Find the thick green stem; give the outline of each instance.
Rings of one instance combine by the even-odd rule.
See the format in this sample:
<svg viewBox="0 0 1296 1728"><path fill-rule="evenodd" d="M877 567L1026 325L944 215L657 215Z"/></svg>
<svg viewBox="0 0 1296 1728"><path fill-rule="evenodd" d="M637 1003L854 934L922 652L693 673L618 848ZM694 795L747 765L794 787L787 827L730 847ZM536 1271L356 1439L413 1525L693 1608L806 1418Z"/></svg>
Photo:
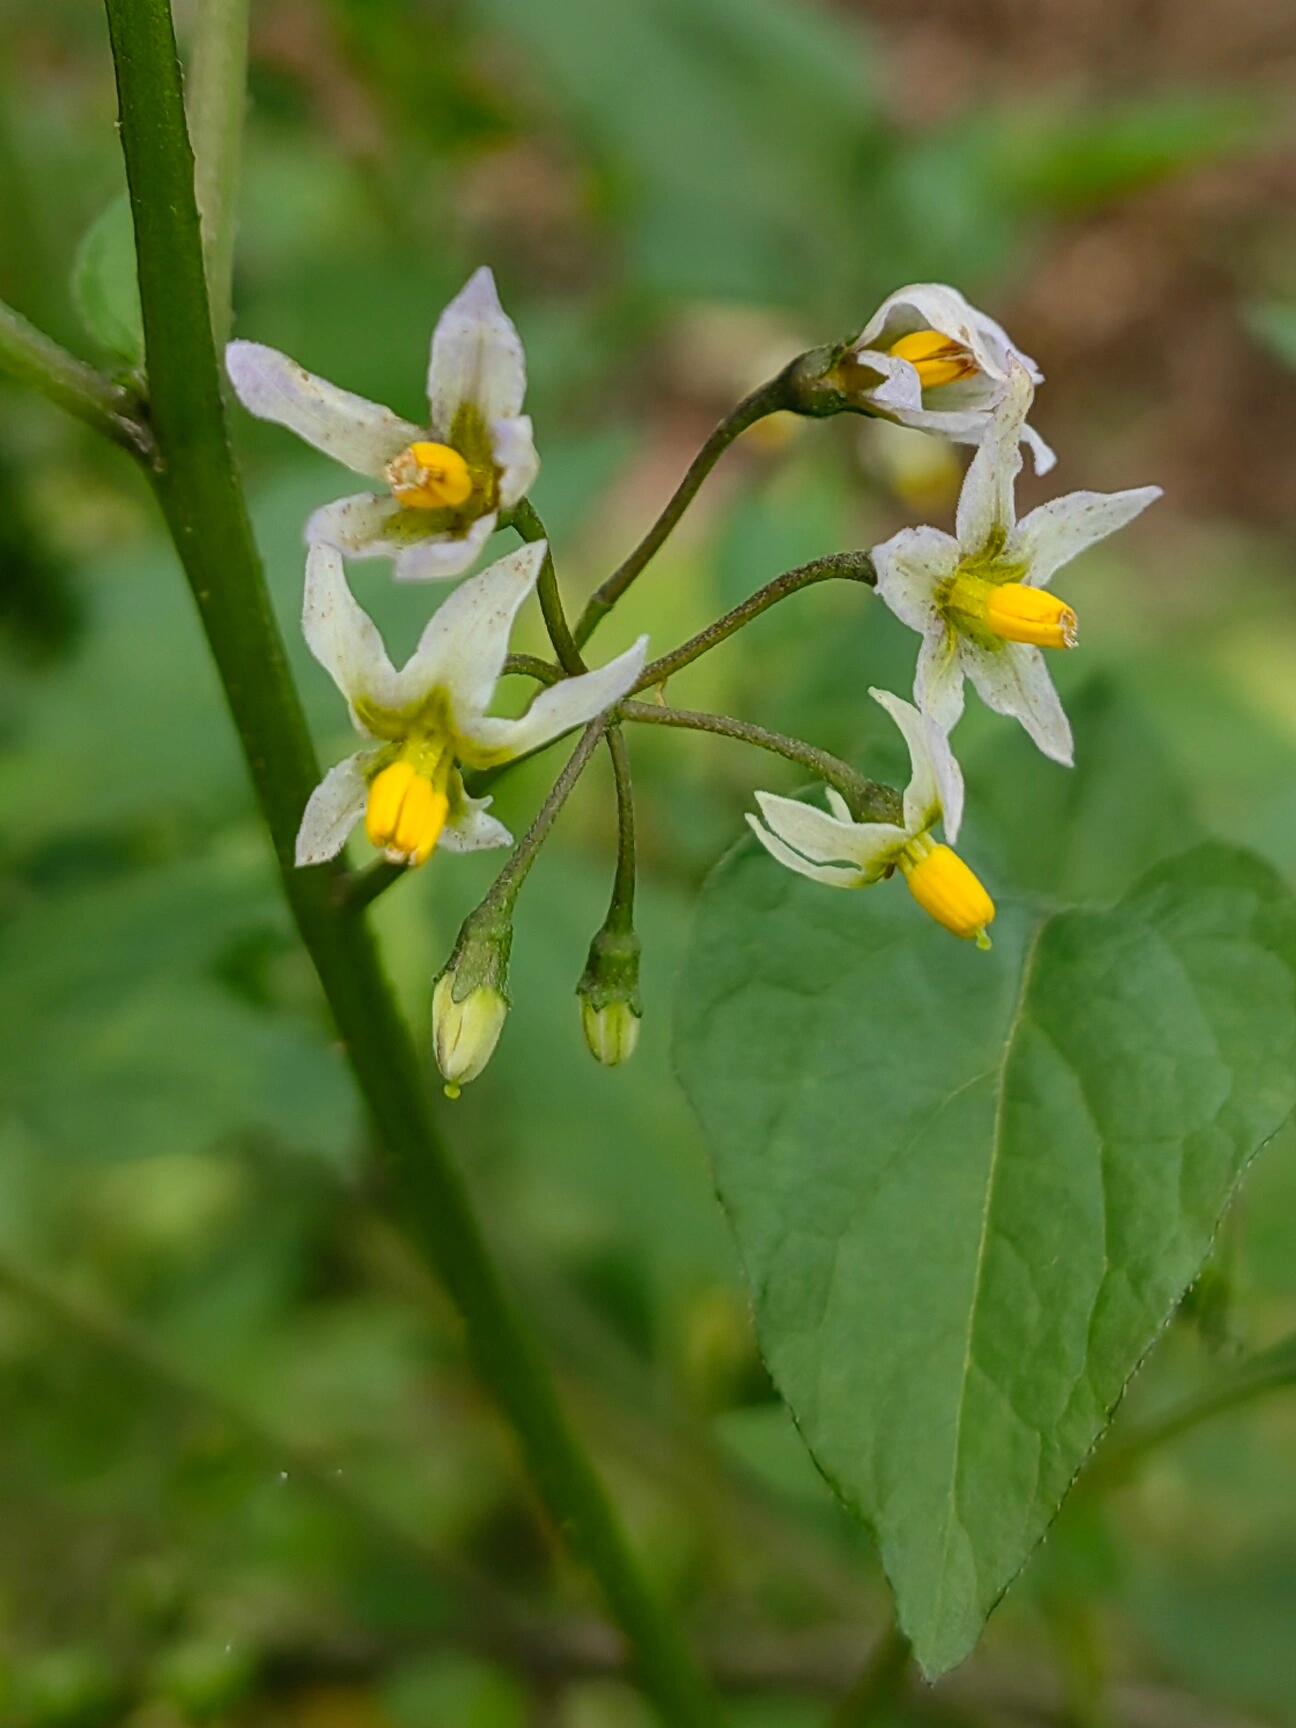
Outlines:
<svg viewBox="0 0 1296 1728"><path fill-rule="evenodd" d="M133 211L154 424L160 455L157 486L243 746L258 798L275 845L288 900L339 1029L356 1081L373 1117L397 1208L429 1256L462 1315L474 1364L514 1427L539 1494L556 1523L595 1572L633 1648L637 1671L668 1723L702 1727L718 1720L718 1709L685 1643L638 1568L602 1484L560 1407L552 1376L526 1324L503 1287L461 1180L435 1129L421 1070L363 920L339 916L334 895L341 868L293 869L294 832L317 773L314 753L274 619L227 441L218 368L212 336L175 39L167 0L106 0L118 88L122 139Z"/></svg>
<svg viewBox="0 0 1296 1728"><path fill-rule="evenodd" d="M830 579L846 579L873 586L877 580L871 556L868 552L848 552L825 556L788 571L763 586L746 600L674 650L647 665L634 688L636 692L661 685L673 674L710 651L776 604L805 588Z"/></svg>
<svg viewBox="0 0 1296 1728"><path fill-rule="evenodd" d="M222 348L230 332L233 266L246 86L250 0L199 0L187 88L189 124L195 160L195 190L200 216L213 335L218 350Z"/></svg>
<svg viewBox="0 0 1296 1728"><path fill-rule="evenodd" d="M7 305L0 303L0 372L32 388L69 413L139 456L151 456L152 439L140 405L132 394L68 352Z"/></svg>
<svg viewBox="0 0 1296 1728"><path fill-rule="evenodd" d="M898 821L901 801L896 791L861 775L846 762L802 740L730 716L679 709L663 705L625 701L618 711L623 719L637 723L680 728L724 736L776 754L803 767L840 791L859 820Z"/></svg>
<svg viewBox="0 0 1296 1728"><path fill-rule="evenodd" d="M587 604L574 630L575 646L582 648L601 620L622 597L669 536L720 457L742 432L765 416L794 407L790 369L754 390L720 422L694 457L679 486L643 539L612 574L601 584Z"/></svg>

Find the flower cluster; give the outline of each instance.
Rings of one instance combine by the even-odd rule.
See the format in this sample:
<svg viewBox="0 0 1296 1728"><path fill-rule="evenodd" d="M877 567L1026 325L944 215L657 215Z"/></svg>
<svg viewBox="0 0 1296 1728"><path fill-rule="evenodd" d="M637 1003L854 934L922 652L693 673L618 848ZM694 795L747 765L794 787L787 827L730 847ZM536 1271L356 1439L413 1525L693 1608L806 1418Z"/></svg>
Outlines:
<svg viewBox="0 0 1296 1728"><path fill-rule="evenodd" d="M286 356L257 342L235 341L227 348L227 372L243 405L382 486L318 508L308 520L303 629L309 649L335 682L366 745L331 768L307 802L297 839L296 862L305 867L335 859L358 824L389 865L418 868L434 854L511 846L512 837L470 786L480 776L598 720L551 793L546 812L557 810L603 728L652 714L624 700L645 682L646 638L600 668L587 670L563 619L546 542L533 540L469 576L496 528L519 525L539 465L530 418L522 412L526 379L524 349L487 269L479 269L440 316L431 339L426 420L421 426L307 372ZM863 783L842 763L842 785L826 785L828 809L761 791L750 824L762 846L788 869L831 887L863 888L899 872L918 904L954 935L984 944L996 910L984 887L951 848L961 821L964 783L948 739L963 710L965 678L994 711L1017 718L1045 754L1069 765L1073 742L1042 653L1076 645L1077 614L1047 586L1076 554L1133 519L1159 489L1065 495L1017 520L1014 495L1024 444L1043 474L1055 457L1027 422L1041 373L998 326L949 287L918 284L891 295L853 341L804 356L768 387L768 406L818 414L844 408L976 446L959 498L954 535L929 527L908 528L872 550L867 564L881 599L921 636L912 703L882 689L869 692L905 735L913 771L902 797L877 787L878 807L855 808L844 793ZM504 1027L513 899L547 824L544 810L482 904L466 923L433 992L433 1046L450 1091L481 1073ZM612 905L577 989L590 1051L611 1066L632 1054L639 1032L638 939L633 930L633 823L624 747L615 743L621 839ZM399 582L464 580L433 613L409 659L398 670L347 581L346 560L390 556ZM529 663L542 687L518 719L490 713L517 613L547 574L552 590L540 589L559 664ZM625 589L665 535L652 533L592 602L590 628ZM731 722L729 733L767 744L772 735ZM731 633L724 620L698 651ZM806 760L832 762L805 745Z"/></svg>

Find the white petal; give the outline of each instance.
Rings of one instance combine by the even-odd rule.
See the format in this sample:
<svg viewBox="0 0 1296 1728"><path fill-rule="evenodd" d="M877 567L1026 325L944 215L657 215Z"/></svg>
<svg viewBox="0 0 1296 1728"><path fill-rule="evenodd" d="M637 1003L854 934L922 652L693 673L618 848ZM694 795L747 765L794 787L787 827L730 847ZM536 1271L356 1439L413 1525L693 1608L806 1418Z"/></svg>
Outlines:
<svg viewBox="0 0 1296 1728"><path fill-rule="evenodd" d="M403 543L390 539L386 532L395 517L401 514L401 504L389 493L362 493L337 500L314 511L307 522L305 536L308 543L324 542L336 547L351 557L366 557L394 554Z"/></svg>
<svg viewBox="0 0 1296 1728"><path fill-rule="evenodd" d="M902 622L924 633L930 628L935 611L935 597L939 585L953 575L959 559L959 546L952 537L932 527L922 526L903 530L873 550L871 554L877 575L877 593Z"/></svg>
<svg viewBox="0 0 1296 1728"><path fill-rule="evenodd" d="M337 856L364 811L367 799L366 767L375 752L360 752L341 761L330 770L311 795L304 810L296 840L295 862L298 867L319 864Z"/></svg>
<svg viewBox="0 0 1296 1728"><path fill-rule="evenodd" d="M356 601L346 580L342 555L336 547L322 542L311 546L307 558L302 624L306 642L317 661L327 670L352 707L362 697L381 707L394 707L396 677L377 627Z"/></svg>
<svg viewBox="0 0 1296 1728"><path fill-rule="evenodd" d="M518 610L535 587L546 554L545 541L523 545L458 587L440 606L424 630L416 650L397 677L400 705L419 700L436 687L449 699L451 724L459 730L481 715L491 700L507 655L510 632Z"/></svg>
<svg viewBox="0 0 1296 1728"><path fill-rule="evenodd" d="M849 807L841 793L834 787L825 784L824 790L826 798L833 815L841 822L849 822L853 820Z"/></svg>
<svg viewBox="0 0 1296 1728"><path fill-rule="evenodd" d="M910 362L877 349L862 348L857 345L851 355L858 368L876 374L876 382L861 389L852 378L852 400L856 389L881 417L896 417L908 413L922 413L922 387L919 374Z"/></svg>
<svg viewBox="0 0 1296 1728"><path fill-rule="evenodd" d="M957 837L963 806L963 778L943 730L919 709L890 692L872 687L869 694L887 711L905 736L913 771L904 795L904 828L911 835L927 832L942 817L950 841Z"/></svg>
<svg viewBox="0 0 1296 1728"><path fill-rule="evenodd" d="M1023 428L1022 439L1031 452L1034 471L1037 476L1043 476L1052 470L1057 460L1056 454L1053 450L1036 430L1028 425Z"/></svg>
<svg viewBox="0 0 1296 1728"><path fill-rule="evenodd" d="M1043 653L1033 646L1007 642L998 650L985 649L965 639L960 646L964 667L985 704L1000 714L1016 717L1043 753L1068 767L1073 763L1073 744L1070 726L1046 665Z"/></svg>
<svg viewBox="0 0 1296 1728"><path fill-rule="evenodd" d="M606 665L579 676L564 679L539 694L524 715L517 719L483 716L461 725L461 757L472 766L489 767L515 758L596 717L624 697L637 680L646 660L648 638L643 635L630 649Z"/></svg>
<svg viewBox="0 0 1296 1728"><path fill-rule="evenodd" d="M522 345L515 326L502 310L491 270L482 267L470 279L466 286L442 313L433 335L428 377L428 394L433 428L443 437L449 435L457 408L466 401L474 404L486 422L519 416L525 394L525 363Z"/></svg>
<svg viewBox="0 0 1296 1728"><path fill-rule="evenodd" d="M344 390L306 371L290 358L265 344L236 340L226 347L226 367L239 399L249 411L261 418L286 426L311 445L355 471L381 479L387 462L422 435L421 430L384 407Z"/></svg>
<svg viewBox="0 0 1296 1728"><path fill-rule="evenodd" d="M534 440L532 422L528 415L495 420L491 426L492 453L498 471L499 504L506 509L511 508L528 492L538 475L540 463Z"/></svg>
<svg viewBox="0 0 1296 1728"><path fill-rule="evenodd" d="M396 550L394 576L400 582L421 582L451 580L472 568L495 529L497 516L493 511L475 520L462 534L436 533L415 541L402 543Z"/></svg>
<svg viewBox="0 0 1296 1728"><path fill-rule="evenodd" d="M759 791L755 795L770 833L813 864L850 863L864 882L876 880L908 839L905 830L894 824L844 821L800 800Z"/></svg>
<svg viewBox="0 0 1296 1728"><path fill-rule="evenodd" d="M754 815L748 813L746 819L750 828L767 852L787 868L809 879L833 887L851 889L867 886L858 869L847 866L815 864L807 861L775 835L766 830Z"/></svg>
<svg viewBox="0 0 1296 1728"><path fill-rule="evenodd" d="M512 837L507 828L495 818L485 813L493 800L489 796L479 799L469 797L457 772L453 775L450 789L451 807L439 844L444 850L454 853L466 853L512 845Z"/></svg>
<svg viewBox="0 0 1296 1728"><path fill-rule="evenodd" d="M1033 399L1034 387L1026 368L1014 362L1002 395L966 475L957 508L956 533L963 552L976 555L992 544L1003 545L1015 524L1014 486L1021 467L1020 443L1023 425Z"/></svg>
<svg viewBox="0 0 1296 1728"><path fill-rule="evenodd" d="M940 618L925 633L918 657L915 676L914 699L917 707L947 735L959 721L964 709L964 673L960 655L960 638L957 631Z"/></svg>
<svg viewBox="0 0 1296 1728"><path fill-rule="evenodd" d="M1045 587L1057 570L1083 551L1129 523L1161 495L1160 487L1150 486L1108 494L1079 491L1057 498L1031 511L1019 525L1014 541L1015 552L1030 564L1025 580L1036 586Z"/></svg>
<svg viewBox="0 0 1296 1728"><path fill-rule="evenodd" d="M887 297L861 333L855 346L888 348L904 335L931 328L966 347L989 377L1000 382L1007 378L1010 361L1016 359L1037 383L1043 380L1036 363L1014 346L1003 327L969 302L961 293L947 284L910 284Z"/></svg>

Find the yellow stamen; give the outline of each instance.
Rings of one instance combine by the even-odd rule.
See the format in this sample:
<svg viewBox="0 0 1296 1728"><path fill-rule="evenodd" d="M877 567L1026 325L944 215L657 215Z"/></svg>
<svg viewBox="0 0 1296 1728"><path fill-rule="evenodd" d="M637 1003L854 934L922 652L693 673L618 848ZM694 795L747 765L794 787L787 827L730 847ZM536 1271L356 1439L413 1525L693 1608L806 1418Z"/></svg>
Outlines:
<svg viewBox="0 0 1296 1728"><path fill-rule="evenodd" d="M985 624L990 631L1007 640L1053 649L1074 648L1078 639L1078 622L1075 612L1058 598L1045 590L1018 583L1004 583L992 587L986 598Z"/></svg>
<svg viewBox="0 0 1296 1728"><path fill-rule="evenodd" d="M386 472L393 494L407 508L427 510L458 507L467 501L473 490L472 477L464 457L449 445L419 440L388 463Z"/></svg>
<svg viewBox="0 0 1296 1728"><path fill-rule="evenodd" d="M435 848L450 810L444 773L429 777L404 758L383 769L370 785L366 816L366 833L372 845L385 851L390 860L416 867L425 863Z"/></svg>
<svg viewBox="0 0 1296 1728"><path fill-rule="evenodd" d="M900 865L910 891L917 902L932 918L960 939L975 939L979 947L988 948L991 944L985 931L995 918L996 908L979 879L955 852L945 845L935 845L924 837L922 841L913 843L901 857Z"/></svg>
<svg viewBox="0 0 1296 1728"><path fill-rule="evenodd" d="M975 376L979 370L977 362L968 350L959 343L937 331L928 329L913 332L902 337L889 348L890 354L913 365L924 389L935 388Z"/></svg>

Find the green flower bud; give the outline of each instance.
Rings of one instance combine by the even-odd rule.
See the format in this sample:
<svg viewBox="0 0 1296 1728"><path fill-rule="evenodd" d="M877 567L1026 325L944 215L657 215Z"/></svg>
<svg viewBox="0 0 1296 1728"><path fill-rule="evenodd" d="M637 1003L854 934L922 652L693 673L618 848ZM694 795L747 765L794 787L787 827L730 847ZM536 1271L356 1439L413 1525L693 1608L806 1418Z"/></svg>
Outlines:
<svg viewBox="0 0 1296 1728"><path fill-rule="evenodd" d="M605 1066L615 1066L629 1059L637 1046L641 1018L626 1000L614 1000L599 1008L595 1008L587 996L581 999L582 1026L588 1047L596 1059Z"/></svg>
<svg viewBox="0 0 1296 1728"><path fill-rule="evenodd" d="M510 917L493 912L487 916L471 915L464 923L449 960L434 987L432 1005L433 1045L437 1064L445 1080L447 1096L457 1097L461 1087L477 1078L488 1063L499 1040L509 1008L506 985L512 926Z"/></svg>
<svg viewBox="0 0 1296 1728"><path fill-rule="evenodd" d="M633 928L625 925L619 916L612 915L592 940L585 969L577 986L584 1036L592 1055L603 1065L614 1066L629 1059L637 1045L642 1009L639 991L640 942Z"/></svg>

